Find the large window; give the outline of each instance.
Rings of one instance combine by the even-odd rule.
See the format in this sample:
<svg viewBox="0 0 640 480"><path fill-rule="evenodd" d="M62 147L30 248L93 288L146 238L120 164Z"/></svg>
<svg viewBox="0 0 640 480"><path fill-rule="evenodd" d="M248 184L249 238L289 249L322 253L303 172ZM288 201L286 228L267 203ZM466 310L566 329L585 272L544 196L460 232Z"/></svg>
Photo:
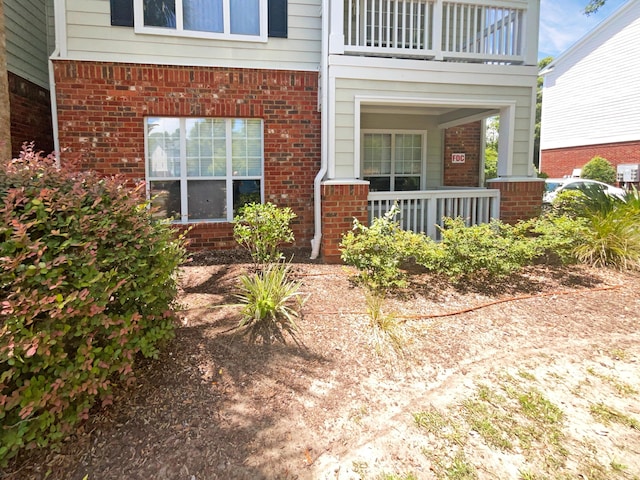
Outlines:
<svg viewBox="0 0 640 480"><path fill-rule="evenodd" d="M232 221L238 207L251 202L260 202L262 197L263 147L263 130L262 119L185 118L147 117L146 121L146 157L149 192L153 205L159 207L160 215L184 223L196 221Z"/></svg>
<svg viewBox="0 0 640 480"><path fill-rule="evenodd" d="M267 0L135 0L135 27L137 32L198 37L266 41L267 33Z"/></svg>
<svg viewBox="0 0 640 480"><path fill-rule="evenodd" d="M399 191L420 190L423 167L424 149L424 136L422 132L413 132L399 131L395 132L370 130L363 132L361 143L362 166L363 178L370 182L370 191Z"/></svg>

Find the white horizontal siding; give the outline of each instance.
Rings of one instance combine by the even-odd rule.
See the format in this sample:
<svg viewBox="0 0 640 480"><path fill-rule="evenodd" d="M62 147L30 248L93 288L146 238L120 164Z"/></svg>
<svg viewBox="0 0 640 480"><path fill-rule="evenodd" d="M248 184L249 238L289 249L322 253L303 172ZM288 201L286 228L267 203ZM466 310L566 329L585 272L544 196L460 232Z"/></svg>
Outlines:
<svg viewBox="0 0 640 480"><path fill-rule="evenodd" d="M5 0L4 4L7 56L7 67L9 71L42 87L49 89L48 72L47 16L45 2L34 0Z"/></svg>
<svg viewBox="0 0 640 480"><path fill-rule="evenodd" d="M546 75L543 97L541 148L546 149L640 140L640 50L640 2L632 2L624 13L614 18L601 29L597 30L574 50L559 59L553 70Z"/></svg>
<svg viewBox="0 0 640 480"><path fill-rule="evenodd" d="M449 83L429 82L429 74L423 74L423 83L392 80L381 80L380 76L370 75L366 78L338 78L336 82L335 103L335 133L336 143L334 159L335 163L335 178L352 178L354 174L355 153L354 134L355 120L354 116L356 96L374 97L394 97L406 99L416 99L417 103L426 99L445 102L451 101L453 105L466 99L473 104L484 101L488 104L503 103L507 105L515 102L515 120L512 176L528 176L532 159L531 152L531 137L533 86L498 86L473 84L474 80L481 81L476 75L467 76L468 83ZM435 169L435 160L431 157L428 173L431 181L439 174ZM428 148L437 147L439 152L440 145L434 137L429 136ZM388 122L388 128L395 128L392 122Z"/></svg>
<svg viewBox="0 0 640 480"><path fill-rule="evenodd" d="M265 43L230 41L143 34L135 34L132 28L110 26L109 2L104 0L66 0L66 58L82 60L111 61L152 64L237 67L244 68L268 68L317 71L320 61L321 33L320 0L290 0L288 7L288 39L271 38Z"/></svg>

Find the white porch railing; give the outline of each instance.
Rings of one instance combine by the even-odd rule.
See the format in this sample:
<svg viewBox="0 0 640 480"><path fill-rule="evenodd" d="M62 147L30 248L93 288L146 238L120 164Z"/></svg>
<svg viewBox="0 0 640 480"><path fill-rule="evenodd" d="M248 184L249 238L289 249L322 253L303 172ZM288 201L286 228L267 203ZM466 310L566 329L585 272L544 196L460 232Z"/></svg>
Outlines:
<svg viewBox="0 0 640 480"><path fill-rule="evenodd" d="M537 11L531 12L530 2L523 0L470 0L458 1L436 0L344 0L342 26L332 25L332 29L341 27L344 40L344 52L368 55L414 57L442 60L507 63L520 64L530 60L527 56L527 43L533 41L536 45L529 45L529 50L537 49ZM531 28L536 34L531 37Z"/></svg>
<svg viewBox="0 0 640 480"><path fill-rule="evenodd" d="M499 217L500 194L499 190L476 188L456 188L444 187L448 189L437 190L402 192L371 192L368 196L369 223L376 217L381 217L386 213L397 203L400 211L398 220L402 229L425 233L432 238L439 239L437 225L442 227L444 217L462 217L469 226L488 222Z"/></svg>

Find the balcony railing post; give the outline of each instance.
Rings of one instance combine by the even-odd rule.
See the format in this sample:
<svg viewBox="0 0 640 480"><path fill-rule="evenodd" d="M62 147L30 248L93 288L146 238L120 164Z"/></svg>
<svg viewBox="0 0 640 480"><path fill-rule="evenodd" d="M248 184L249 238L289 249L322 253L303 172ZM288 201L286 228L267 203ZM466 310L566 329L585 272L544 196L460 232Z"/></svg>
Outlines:
<svg viewBox="0 0 640 480"><path fill-rule="evenodd" d="M434 53L434 60L443 60L442 36L443 18L443 0L436 0L434 4L433 18L432 41L432 46Z"/></svg>
<svg viewBox="0 0 640 480"><path fill-rule="evenodd" d="M330 2L330 24L329 47L329 54L343 54L344 52L345 39L344 32L344 2L349 0L323 0Z"/></svg>
<svg viewBox="0 0 640 480"><path fill-rule="evenodd" d="M525 27L523 52L525 65L537 65L537 60L538 50L537 52L539 30L538 26L539 22L539 16L540 4L539 0L529 0L528 4L528 8L525 13L524 28Z"/></svg>

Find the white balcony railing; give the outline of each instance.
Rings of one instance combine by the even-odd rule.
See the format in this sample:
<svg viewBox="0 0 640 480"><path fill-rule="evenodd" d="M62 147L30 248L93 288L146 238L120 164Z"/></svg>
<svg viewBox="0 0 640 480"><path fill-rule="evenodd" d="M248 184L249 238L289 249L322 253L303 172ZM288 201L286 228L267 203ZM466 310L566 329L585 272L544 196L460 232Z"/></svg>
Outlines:
<svg viewBox="0 0 640 480"><path fill-rule="evenodd" d="M537 30L531 31L536 28L538 14L530 9L529 2L521 0L473 0L457 1L435 0L344 0L343 10L338 17L342 25L333 24L332 28L341 30L344 52L366 55L413 57L441 60L522 64L530 60L527 56L527 42L535 42L528 50L537 49Z"/></svg>
<svg viewBox="0 0 640 480"><path fill-rule="evenodd" d="M433 239L439 239L437 226L443 226L443 217L460 217L464 219L467 225L474 225L488 222L499 217L500 191L496 190L479 188L450 188L438 190L403 192L370 192L368 198L369 223L374 218L381 217L386 213L397 203L400 212L398 220L402 229L425 233Z"/></svg>

